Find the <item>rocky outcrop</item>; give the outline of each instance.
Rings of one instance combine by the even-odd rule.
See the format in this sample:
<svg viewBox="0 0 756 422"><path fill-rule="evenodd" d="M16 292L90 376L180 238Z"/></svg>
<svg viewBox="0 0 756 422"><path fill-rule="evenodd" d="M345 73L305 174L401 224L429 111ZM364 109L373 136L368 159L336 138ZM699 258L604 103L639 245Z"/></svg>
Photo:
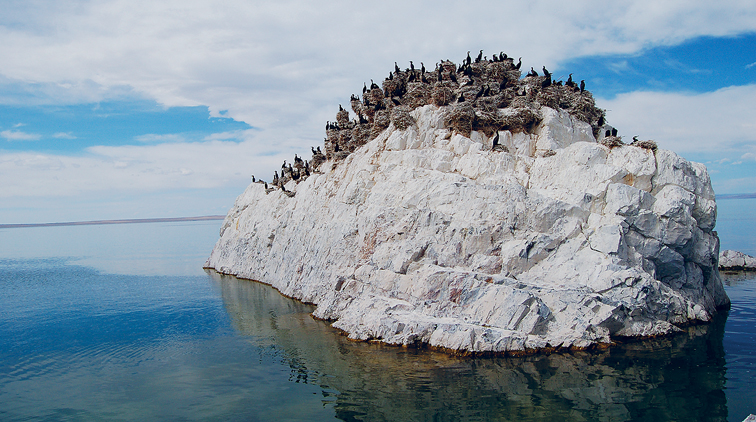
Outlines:
<svg viewBox="0 0 756 422"><path fill-rule="evenodd" d="M302 183L287 182L285 192L253 183L237 199L221 228L221 236L206 264L217 271L271 284L285 295L316 304L315 317L329 320L351 338L405 345L420 343L451 350L469 352L522 352L530 350L608 345L614 338L656 336L678 331L681 325L709 321L716 310L729 304L717 270L719 241L713 230L717 208L705 165L688 162L671 151L626 145L606 146L596 141L592 126L564 111L544 106L534 109L540 123L529 131L499 130L489 135L473 129L468 137L445 126L451 107L429 104L410 111L411 123L401 130L392 123L375 138L336 163L330 159Z"/></svg>
<svg viewBox="0 0 756 422"><path fill-rule="evenodd" d="M723 270L742 271L756 271L756 258L752 256L744 254L740 252L731 250L723 250L719 256L719 268Z"/></svg>

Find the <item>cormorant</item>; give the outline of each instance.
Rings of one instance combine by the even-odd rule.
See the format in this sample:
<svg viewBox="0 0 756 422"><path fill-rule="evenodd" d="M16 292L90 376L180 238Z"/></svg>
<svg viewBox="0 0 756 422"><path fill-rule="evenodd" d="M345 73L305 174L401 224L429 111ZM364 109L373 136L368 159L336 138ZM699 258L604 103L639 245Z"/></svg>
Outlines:
<svg viewBox="0 0 756 422"><path fill-rule="evenodd" d="M423 63L421 61L421 74L424 74L426 70Z"/></svg>
<svg viewBox="0 0 756 422"><path fill-rule="evenodd" d="M363 93L364 95L367 91L366 83L364 83L363 86Z"/></svg>
<svg viewBox="0 0 756 422"><path fill-rule="evenodd" d="M256 180L255 181L255 176L253 175L251 175L252 182L254 183Z"/></svg>
<svg viewBox="0 0 756 422"><path fill-rule="evenodd" d="M442 82L443 80L442 74L442 70L440 66L438 69L438 82Z"/></svg>
<svg viewBox="0 0 756 422"><path fill-rule="evenodd" d="M282 166L281 165L282 169L284 169L286 168L286 160L284 160Z"/></svg>
<svg viewBox="0 0 756 422"><path fill-rule="evenodd" d="M312 156L313 154L313 156L317 154L315 148L311 146Z"/></svg>
<svg viewBox="0 0 756 422"><path fill-rule="evenodd" d="M398 73L400 72L400 68L398 66L396 61L395 64L395 72Z"/></svg>
<svg viewBox="0 0 756 422"><path fill-rule="evenodd" d="M602 114L599 118L597 125L598 127L602 127L604 125L605 121L604 117Z"/></svg>
<svg viewBox="0 0 756 422"><path fill-rule="evenodd" d="M462 93L460 93L460 95L458 99L459 104L460 103L465 101L464 94Z"/></svg>
<svg viewBox="0 0 756 422"><path fill-rule="evenodd" d="M485 87L483 86L481 86L480 90L478 92L475 97L476 99L481 97L483 94L485 90Z"/></svg>
<svg viewBox="0 0 756 422"><path fill-rule="evenodd" d="M618 130L615 128L613 128L612 131L612 136L616 137L618 133Z"/></svg>
<svg viewBox="0 0 756 422"><path fill-rule="evenodd" d="M538 75L539 74L535 71L533 67L531 67L531 69L529 73L525 76L532 77L537 77Z"/></svg>
<svg viewBox="0 0 756 422"><path fill-rule="evenodd" d="M471 63L470 50L469 52L468 50L466 59L465 61L467 65L470 65Z"/></svg>
<svg viewBox="0 0 756 422"><path fill-rule="evenodd" d="M414 72L415 68L414 69L414 65L412 61L410 61L410 68L411 72Z"/></svg>
<svg viewBox="0 0 756 422"><path fill-rule="evenodd" d="M456 83L457 81L456 74L455 76L454 72L450 71L450 74L449 74L452 81Z"/></svg>
<svg viewBox="0 0 756 422"><path fill-rule="evenodd" d="M499 135L498 130L496 134L496 135L493 140L492 147L496 147L499 143Z"/></svg>
<svg viewBox="0 0 756 422"><path fill-rule="evenodd" d="M522 62L521 61L521 57L520 57L517 64L515 65L515 69L519 70L521 67Z"/></svg>
<svg viewBox="0 0 756 422"><path fill-rule="evenodd" d="M397 100L398 99L392 97L391 99L394 104L394 105L398 106L402 104Z"/></svg>
<svg viewBox="0 0 756 422"><path fill-rule="evenodd" d="M482 60L483 54L483 50L480 50L480 52L478 56L476 58L475 62L478 63Z"/></svg>
<svg viewBox="0 0 756 422"><path fill-rule="evenodd" d="M567 82L565 84L566 86L573 87L575 86L575 84L572 79L572 73L570 73Z"/></svg>
<svg viewBox="0 0 756 422"><path fill-rule="evenodd" d="M607 129L605 133L605 137L611 136L611 130Z"/></svg>
<svg viewBox="0 0 756 422"><path fill-rule="evenodd" d="M544 74L547 78L551 78L551 74L545 67L544 65L542 68L542 69L544 73Z"/></svg>
<svg viewBox="0 0 756 422"><path fill-rule="evenodd" d="M639 140L637 134L636 136L632 136L634 137L632 138L634 142L639 142Z"/></svg>
<svg viewBox="0 0 756 422"><path fill-rule="evenodd" d="M585 90L585 81L583 80L581 80L580 85L580 92L584 92Z"/></svg>

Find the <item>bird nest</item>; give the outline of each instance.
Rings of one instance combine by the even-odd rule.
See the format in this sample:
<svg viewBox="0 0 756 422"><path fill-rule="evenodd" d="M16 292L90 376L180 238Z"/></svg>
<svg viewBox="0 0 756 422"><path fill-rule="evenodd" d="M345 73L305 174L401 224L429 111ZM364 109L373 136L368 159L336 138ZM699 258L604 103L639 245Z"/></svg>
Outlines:
<svg viewBox="0 0 756 422"><path fill-rule="evenodd" d="M391 121L395 127L401 130L404 130L416 123L414 118L411 115L408 106L400 106L392 108L391 113Z"/></svg>
<svg viewBox="0 0 756 422"><path fill-rule="evenodd" d="M473 122L475 121L476 117L475 109L473 107L472 102L466 101L467 102L458 103L449 107L449 109L444 117L444 124L455 131L469 137L473 129Z"/></svg>
<svg viewBox="0 0 756 422"><path fill-rule="evenodd" d="M611 148L622 146L624 145L624 143L621 138L620 136L608 136L601 139L600 144L605 146Z"/></svg>
<svg viewBox="0 0 756 422"><path fill-rule="evenodd" d="M655 152L658 148L656 142L652 140L639 140L631 142L631 145L634 146L650 150Z"/></svg>

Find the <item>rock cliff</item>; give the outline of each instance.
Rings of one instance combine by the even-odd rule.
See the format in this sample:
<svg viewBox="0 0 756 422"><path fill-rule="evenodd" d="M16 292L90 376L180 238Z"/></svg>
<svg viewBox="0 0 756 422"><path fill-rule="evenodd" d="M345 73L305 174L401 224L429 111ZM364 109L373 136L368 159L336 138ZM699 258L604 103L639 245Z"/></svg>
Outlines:
<svg viewBox="0 0 756 422"><path fill-rule="evenodd" d="M717 208L706 167L651 145L625 145L609 130L604 134L603 114L586 119L571 110L545 105L536 99L528 104L529 127L488 126L460 129L453 118L461 105L424 104L407 110L371 139L340 156L336 142L326 146L328 156L305 178L283 180L284 191L253 183L237 199L224 222L218 241L205 266L221 272L270 284L287 296L318 305L313 316L329 320L351 338L403 345L423 344L459 352L493 353L608 345L616 338L656 336L677 332L682 325L709 321L716 310L729 304L717 270L719 242L714 227ZM526 108L506 106L488 112L501 122ZM482 119L480 110L472 109L473 121Z"/></svg>

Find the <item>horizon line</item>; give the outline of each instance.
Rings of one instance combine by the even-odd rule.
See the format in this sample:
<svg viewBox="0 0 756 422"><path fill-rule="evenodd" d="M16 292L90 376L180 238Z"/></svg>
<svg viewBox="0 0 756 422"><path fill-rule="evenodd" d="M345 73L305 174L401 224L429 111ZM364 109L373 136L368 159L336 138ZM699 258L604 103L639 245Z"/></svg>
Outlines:
<svg viewBox="0 0 756 422"><path fill-rule="evenodd" d="M205 216L185 217L150 218L130 219L98 220L71 222L41 223L26 223L0 224L0 229L17 228L50 227L65 226L92 225L127 224L144 223L176 222L189 221L201 221L220 220L225 219L226 215L209 215Z"/></svg>

